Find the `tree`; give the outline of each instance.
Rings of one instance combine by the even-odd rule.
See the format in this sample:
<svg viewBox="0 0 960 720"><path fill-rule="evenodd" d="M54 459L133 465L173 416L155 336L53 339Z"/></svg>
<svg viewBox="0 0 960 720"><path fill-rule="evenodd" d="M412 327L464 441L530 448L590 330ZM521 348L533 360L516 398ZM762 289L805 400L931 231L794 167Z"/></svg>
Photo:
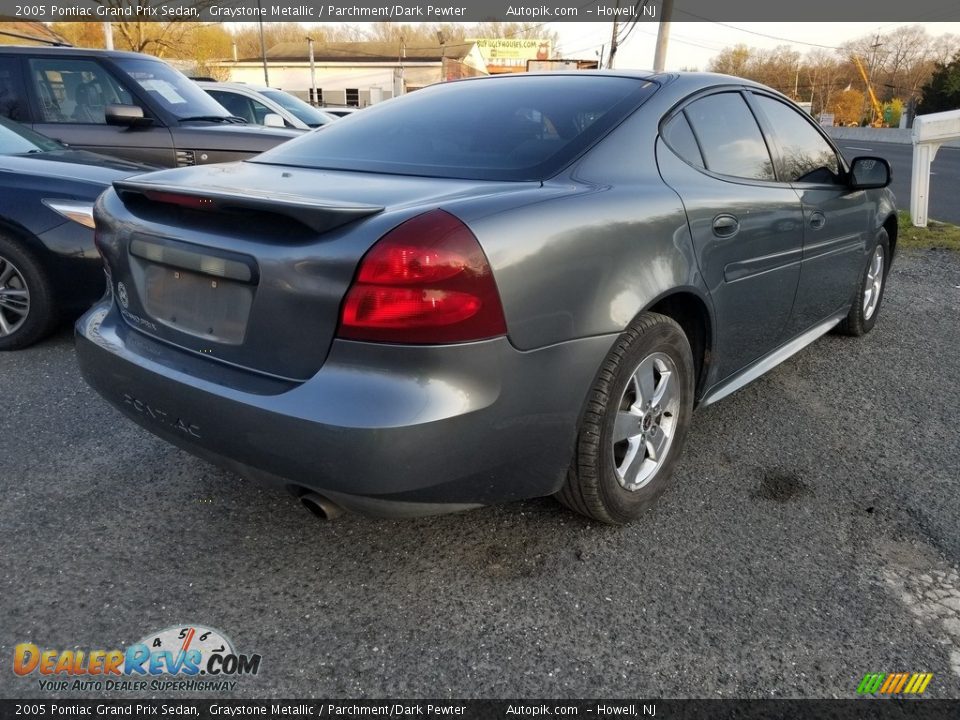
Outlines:
<svg viewBox="0 0 960 720"><path fill-rule="evenodd" d="M708 64L708 71L713 72L731 75L739 77L746 77L750 60L751 53L751 49L742 43L732 48L726 48Z"/></svg>
<svg viewBox="0 0 960 720"><path fill-rule="evenodd" d="M230 76L229 69L220 66L216 61L231 57L233 36L220 23L193 23L188 34L185 38L185 44L171 52L171 57L194 61L192 74L202 76L209 76L222 81L228 80Z"/></svg>
<svg viewBox="0 0 960 720"><path fill-rule="evenodd" d="M898 98L895 98L883 104L883 113L884 123L890 127L898 128L904 108L904 102Z"/></svg>
<svg viewBox="0 0 960 720"><path fill-rule="evenodd" d="M851 89L847 89L835 94L829 106L829 112L833 112L835 124L844 126L859 125L863 115L864 93Z"/></svg>
<svg viewBox="0 0 960 720"><path fill-rule="evenodd" d="M356 41L364 39L362 33L354 26L347 24L307 26L297 23L274 22L276 23L263 23L264 45L268 50L275 45L287 42L303 44L309 35L317 44L341 41ZM242 24L231 24L232 38L236 44L238 59L260 58L261 53L259 23L244 23ZM224 58L232 56L227 53Z"/></svg>
<svg viewBox="0 0 960 720"><path fill-rule="evenodd" d="M833 93L837 91L845 72L844 64L833 54L823 49L817 49L812 51L804 58L799 93L804 98L808 98L812 105L811 113L817 115L829 107Z"/></svg>
<svg viewBox="0 0 960 720"><path fill-rule="evenodd" d="M105 48L105 42L103 24L94 22L55 22L50 26L53 30L62 36L71 44L77 47L96 48Z"/></svg>
<svg viewBox="0 0 960 720"><path fill-rule="evenodd" d="M800 54L787 46L779 46L771 50L751 48L741 44L721 52L708 66L711 71L737 76L763 83L790 95L794 95L794 89L798 86L801 60Z"/></svg>
<svg viewBox="0 0 960 720"><path fill-rule="evenodd" d="M930 80L921 90L923 97L917 108L918 114L927 114L937 112L960 109L960 52L957 52L949 63L938 64Z"/></svg>

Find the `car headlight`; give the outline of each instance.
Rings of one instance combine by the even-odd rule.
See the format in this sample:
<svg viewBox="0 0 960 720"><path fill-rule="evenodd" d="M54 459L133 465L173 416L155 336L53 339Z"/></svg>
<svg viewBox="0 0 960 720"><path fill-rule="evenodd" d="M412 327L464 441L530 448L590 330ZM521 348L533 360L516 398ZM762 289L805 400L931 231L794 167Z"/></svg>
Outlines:
<svg viewBox="0 0 960 720"><path fill-rule="evenodd" d="M79 201L75 200L43 199L42 201L45 205L59 214L73 221L92 229L95 227L93 215L93 202Z"/></svg>

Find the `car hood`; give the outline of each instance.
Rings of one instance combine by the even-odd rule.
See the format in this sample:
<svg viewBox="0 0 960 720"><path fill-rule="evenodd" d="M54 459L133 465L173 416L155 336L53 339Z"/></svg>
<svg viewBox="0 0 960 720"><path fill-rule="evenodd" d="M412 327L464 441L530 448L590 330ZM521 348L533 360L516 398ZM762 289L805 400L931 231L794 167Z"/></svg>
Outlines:
<svg viewBox="0 0 960 720"><path fill-rule="evenodd" d="M152 166L127 161L87 151L64 149L54 151L14 155L0 155L0 171L19 173L40 177L48 177L60 180L74 180L108 186L115 180L155 170Z"/></svg>
<svg viewBox="0 0 960 720"><path fill-rule="evenodd" d="M213 124L202 121L188 121L171 128L179 147L200 147L212 150L262 152L288 140L301 136L308 131L298 129L278 128L245 124Z"/></svg>

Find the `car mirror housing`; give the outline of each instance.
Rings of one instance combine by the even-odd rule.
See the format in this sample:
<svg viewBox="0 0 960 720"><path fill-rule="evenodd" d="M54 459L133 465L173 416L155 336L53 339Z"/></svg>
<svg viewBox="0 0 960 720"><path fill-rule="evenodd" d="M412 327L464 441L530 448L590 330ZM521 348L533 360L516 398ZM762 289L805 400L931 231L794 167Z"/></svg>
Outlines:
<svg viewBox="0 0 960 720"><path fill-rule="evenodd" d="M268 127L284 128L286 125L283 119L279 114L273 113L265 113L263 124Z"/></svg>
<svg viewBox="0 0 960 720"><path fill-rule="evenodd" d="M891 169L887 160L877 157L857 157L851 162L850 185L853 189L870 189L885 188L890 184L892 177Z"/></svg>
<svg viewBox="0 0 960 720"><path fill-rule="evenodd" d="M143 110L140 106L134 105L127 105L111 104L106 106L104 110L106 123L110 125L137 126L152 125L152 119L145 117Z"/></svg>

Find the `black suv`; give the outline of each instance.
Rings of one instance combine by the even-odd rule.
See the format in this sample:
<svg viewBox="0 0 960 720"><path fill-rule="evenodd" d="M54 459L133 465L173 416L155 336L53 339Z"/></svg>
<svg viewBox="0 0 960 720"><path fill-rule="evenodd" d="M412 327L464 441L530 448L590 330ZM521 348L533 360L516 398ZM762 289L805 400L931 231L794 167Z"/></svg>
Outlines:
<svg viewBox="0 0 960 720"><path fill-rule="evenodd" d="M0 114L28 125L43 134L77 148L91 150L149 164L168 167L242 160L299 135L303 131L248 125L233 116L184 75L157 58L136 53L74 48L0 46Z"/></svg>

